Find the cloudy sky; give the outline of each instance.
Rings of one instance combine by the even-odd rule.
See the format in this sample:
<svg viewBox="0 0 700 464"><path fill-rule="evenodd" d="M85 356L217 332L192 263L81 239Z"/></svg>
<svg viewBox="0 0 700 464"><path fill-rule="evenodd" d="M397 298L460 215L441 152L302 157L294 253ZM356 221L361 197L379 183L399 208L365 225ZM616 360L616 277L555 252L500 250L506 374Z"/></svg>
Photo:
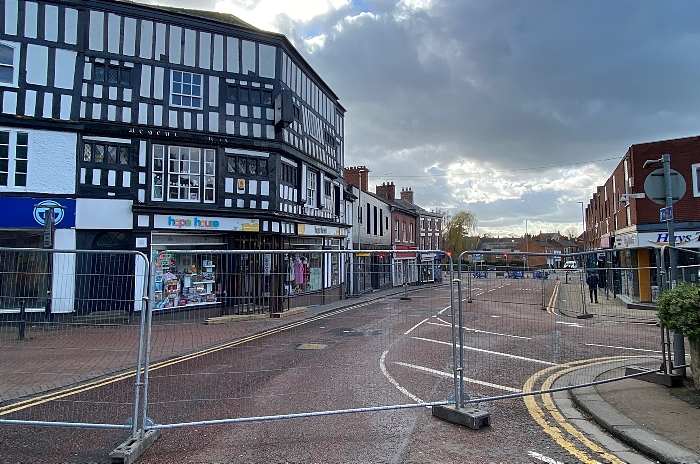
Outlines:
<svg viewBox="0 0 700 464"><path fill-rule="evenodd" d="M228 12L257 27L285 34L337 95L346 110L346 166L365 165L370 169L370 186L393 180L398 189L412 187L416 204L430 210L471 211L476 215L479 232L494 235L523 234L527 222L528 232L582 229L581 201L588 203L596 187L606 180L631 144L698 135L700 100L700 4L696 1L614 0L140 0L145 3Z"/></svg>

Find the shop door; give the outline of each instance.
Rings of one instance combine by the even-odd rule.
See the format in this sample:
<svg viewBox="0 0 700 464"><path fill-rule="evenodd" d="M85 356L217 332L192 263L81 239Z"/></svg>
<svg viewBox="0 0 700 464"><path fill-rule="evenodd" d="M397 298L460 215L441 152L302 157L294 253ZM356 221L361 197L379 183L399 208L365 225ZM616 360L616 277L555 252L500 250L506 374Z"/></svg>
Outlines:
<svg viewBox="0 0 700 464"><path fill-rule="evenodd" d="M91 307L88 311L123 311L132 312L134 307L134 269L133 256L128 254L109 253L110 250L128 250L130 246L130 240L126 234L119 232L106 232L95 238L94 249L102 252L92 255L90 293Z"/></svg>

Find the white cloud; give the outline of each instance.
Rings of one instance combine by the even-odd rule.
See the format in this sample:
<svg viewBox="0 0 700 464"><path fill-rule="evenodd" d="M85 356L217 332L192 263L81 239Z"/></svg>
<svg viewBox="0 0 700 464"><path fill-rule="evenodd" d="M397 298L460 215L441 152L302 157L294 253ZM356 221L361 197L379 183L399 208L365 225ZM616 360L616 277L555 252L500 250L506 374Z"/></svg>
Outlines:
<svg viewBox="0 0 700 464"><path fill-rule="evenodd" d="M276 32L281 32L278 21L280 16L285 16L294 21L307 22L318 16L326 14L348 6L351 0L223 0L217 2L215 7L217 11L229 13L261 29Z"/></svg>

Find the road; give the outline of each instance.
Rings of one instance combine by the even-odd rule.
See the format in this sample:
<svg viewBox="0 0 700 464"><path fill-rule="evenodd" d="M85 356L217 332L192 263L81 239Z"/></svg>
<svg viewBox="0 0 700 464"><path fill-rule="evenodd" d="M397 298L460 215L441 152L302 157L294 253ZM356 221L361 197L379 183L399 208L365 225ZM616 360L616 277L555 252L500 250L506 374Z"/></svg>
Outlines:
<svg viewBox="0 0 700 464"><path fill-rule="evenodd" d="M358 305L230 343L197 356L182 357L155 364L149 375L149 418L169 428L141 458L140 463L186 462L190 463L427 462L496 462L521 463L622 462L588 437L581 437L554 413L547 396L493 399L547 386L555 376L608 358L652 353L657 343L656 328L647 325L565 318L541 309L543 284L535 280L492 279L473 280L472 302L463 301L465 388L477 407L491 414L491 426L474 431L434 418L427 406L390 410L383 407L445 400L453 393L450 298L448 286L412 292L410 301L394 297ZM0 427L3 463L109 462L105 457L125 436L124 432L48 428ZM65 406L60 400L31 404L13 414L13 418L45 418L73 416L73 420L112 421L114 417L128 417L134 379L127 379L77 392ZM310 413L310 417L191 427L173 427L179 423ZM563 290L560 283L551 281L543 283L547 302ZM322 411L337 411L352 408L375 408L372 412L322 415Z"/></svg>

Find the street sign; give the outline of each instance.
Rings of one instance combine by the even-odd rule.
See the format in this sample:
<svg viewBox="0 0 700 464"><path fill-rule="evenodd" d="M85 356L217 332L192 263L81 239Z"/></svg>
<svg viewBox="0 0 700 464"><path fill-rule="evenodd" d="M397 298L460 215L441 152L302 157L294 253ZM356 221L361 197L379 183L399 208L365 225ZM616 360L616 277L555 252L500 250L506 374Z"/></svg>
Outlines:
<svg viewBox="0 0 700 464"><path fill-rule="evenodd" d="M640 199L646 197L646 193L633 193L629 194L623 194L619 197L621 202L625 202L629 201L630 198Z"/></svg>
<svg viewBox="0 0 700 464"><path fill-rule="evenodd" d="M664 170L661 168L655 170L648 175L644 182L644 191L649 199L658 204L666 205L666 195L664 175ZM683 176L677 171L670 169L670 179L672 203L675 203L683 197L686 191L686 182Z"/></svg>
<svg viewBox="0 0 700 464"><path fill-rule="evenodd" d="M668 206L670 207L665 207L660 209L660 221L663 222L672 221L673 219L673 211L672 206Z"/></svg>

